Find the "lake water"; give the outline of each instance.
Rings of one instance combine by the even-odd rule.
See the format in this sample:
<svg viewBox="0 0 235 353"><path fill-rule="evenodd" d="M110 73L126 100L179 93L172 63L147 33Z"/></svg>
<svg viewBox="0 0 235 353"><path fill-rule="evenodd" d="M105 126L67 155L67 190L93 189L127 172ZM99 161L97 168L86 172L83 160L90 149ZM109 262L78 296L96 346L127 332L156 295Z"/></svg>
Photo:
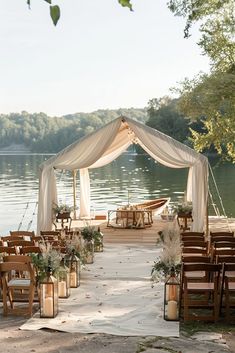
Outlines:
<svg viewBox="0 0 235 353"><path fill-rule="evenodd" d="M116 160L104 167L90 171L91 187L91 198L92 212L97 212L106 211L109 209L115 209L117 205L126 204L128 201L128 190L130 203L135 203L151 199L162 197L171 197L171 203L173 204L182 199L186 187L187 175L188 169L173 169L165 167L157 163L147 155L139 155L128 153L124 153ZM51 157L50 155L33 154L35 155L0 155L0 235L8 234L9 230L17 230L22 221L21 229L26 230L29 226L31 231L36 229L36 215L37 213L36 204L38 197L38 167L42 162ZM224 205L226 213L228 217L235 216L235 165L229 164L222 164L224 165L214 166L213 170L215 177ZM67 203L73 205L72 186L72 178L69 172L62 173L58 171L57 175L58 185L58 197L60 202ZM214 197L214 201L219 205L218 197L216 196L215 189L210 179L210 188ZM79 178L78 176L77 203L79 206ZM214 214L212 207L210 208L209 214Z"/></svg>

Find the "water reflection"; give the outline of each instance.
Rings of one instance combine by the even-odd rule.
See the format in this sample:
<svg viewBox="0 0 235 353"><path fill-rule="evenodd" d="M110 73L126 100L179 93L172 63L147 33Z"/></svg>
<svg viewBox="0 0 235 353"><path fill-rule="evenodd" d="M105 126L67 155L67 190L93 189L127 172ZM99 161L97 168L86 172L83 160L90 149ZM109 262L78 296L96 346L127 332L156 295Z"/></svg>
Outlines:
<svg viewBox="0 0 235 353"><path fill-rule="evenodd" d="M116 160L104 167L91 170L90 174L91 182L91 202L93 209L98 211L103 210L112 209L120 204L127 203L129 190L129 198L131 203L136 203L148 199L152 199L160 197L170 197L173 203L182 198L187 182L188 169L172 169L161 165L157 163L151 158L145 155L124 154ZM10 230L17 229L19 224L24 216L22 228L26 229L31 220L34 212L35 204L38 198L38 168L41 163L50 157L50 155L0 155L0 234L7 234ZM234 215L235 205L235 196L233 193L235 181L235 166L231 164L214 166L215 176L225 207L228 216ZM62 173L58 170L57 175L58 194L60 201L73 204L72 187L72 176L70 172ZM79 174L77 184L77 198L79 201ZM215 195L215 189L210 181L211 192ZM33 220L33 224L31 229L35 229L36 219L34 215ZM214 195L214 199L218 205L219 201ZM210 213L214 212L210 207Z"/></svg>

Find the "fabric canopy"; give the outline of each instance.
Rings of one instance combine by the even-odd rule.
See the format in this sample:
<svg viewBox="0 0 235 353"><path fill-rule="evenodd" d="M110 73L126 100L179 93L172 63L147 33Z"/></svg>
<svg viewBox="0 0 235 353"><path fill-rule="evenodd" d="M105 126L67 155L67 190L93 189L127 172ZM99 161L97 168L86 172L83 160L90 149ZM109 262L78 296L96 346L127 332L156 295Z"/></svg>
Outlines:
<svg viewBox="0 0 235 353"><path fill-rule="evenodd" d="M38 214L38 233L42 230L48 230L52 228L53 214L52 209L53 203L57 203L57 194L55 173L54 169L71 170L79 170L80 174L80 217L90 217L90 190L89 169L101 167L111 162L116 158L133 143L137 143L152 157L157 161L166 166L173 168L189 168L187 187L187 200L192 201L193 207L193 224L192 229L195 231L202 231L207 207L208 183L208 159L187 146L156 130L131 119L124 117L119 117L101 128L95 132L88 135L70 145L57 154L40 165L39 195Z"/></svg>

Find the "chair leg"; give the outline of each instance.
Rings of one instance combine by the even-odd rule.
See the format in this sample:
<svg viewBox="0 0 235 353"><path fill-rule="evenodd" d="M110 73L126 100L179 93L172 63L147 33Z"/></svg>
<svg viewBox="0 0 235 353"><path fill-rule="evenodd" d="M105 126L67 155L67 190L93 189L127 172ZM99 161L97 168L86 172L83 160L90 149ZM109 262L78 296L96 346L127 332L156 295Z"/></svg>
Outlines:
<svg viewBox="0 0 235 353"><path fill-rule="evenodd" d="M35 289L36 289L34 285L32 285L31 287L30 285L29 294L29 316L31 317L33 313L33 305L34 297Z"/></svg>
<svg viewBox="0 0 235 353"><path fill-rule="evenodd" d="M189 319L189 308L188 299L189 301L188 296L187 285L184 285L184 291L183 300L184 300L183 304L184 312L184 321L188 321Z"/></svg>
<svg viewBox="0 0 235 353"><path fill-rule="evenodd" d="M5 282L5 277L2 282L3 282L2 286L2 290L3 304L3 316L7 316L8 314L7 298L8 297L7 292L7 288Z"/></svg>

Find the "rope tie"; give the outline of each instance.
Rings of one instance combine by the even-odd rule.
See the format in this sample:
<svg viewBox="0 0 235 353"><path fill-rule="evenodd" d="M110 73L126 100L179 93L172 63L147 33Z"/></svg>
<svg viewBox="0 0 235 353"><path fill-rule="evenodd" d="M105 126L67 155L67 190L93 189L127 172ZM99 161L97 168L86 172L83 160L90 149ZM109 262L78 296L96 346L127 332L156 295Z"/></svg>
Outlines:
<svg viewBox="0 0 235 353"><path fill-rule="evenodd" d="M209 170L211 174L213 182L214 182L214 184L218 197L222 211L224 216L226 220L227 226L230 232L231 230L228 219L228 217L227 217L223 202L219 191L218 186L215 179L210 163L208 163L209 165ZM216 208L218 209L217 205Z"/></svg>
<svg viewBox="0 0 235 353"><path fill-rule="evenodd" d="M19 231L21 227L25 216L28 208L29 206L29 201L26 205L25 211L23 215L20 224L19 222L18 231Z"/></svg>
<svg viewBox="0 0 235 353"><path fill-rule="evenodd" d="M30 221L28 224L27 229L28 232L31 227L33 220L34 217L36 213L37 205L38 207L38 202L36 202L35 205L31 220Z"/></svg>

